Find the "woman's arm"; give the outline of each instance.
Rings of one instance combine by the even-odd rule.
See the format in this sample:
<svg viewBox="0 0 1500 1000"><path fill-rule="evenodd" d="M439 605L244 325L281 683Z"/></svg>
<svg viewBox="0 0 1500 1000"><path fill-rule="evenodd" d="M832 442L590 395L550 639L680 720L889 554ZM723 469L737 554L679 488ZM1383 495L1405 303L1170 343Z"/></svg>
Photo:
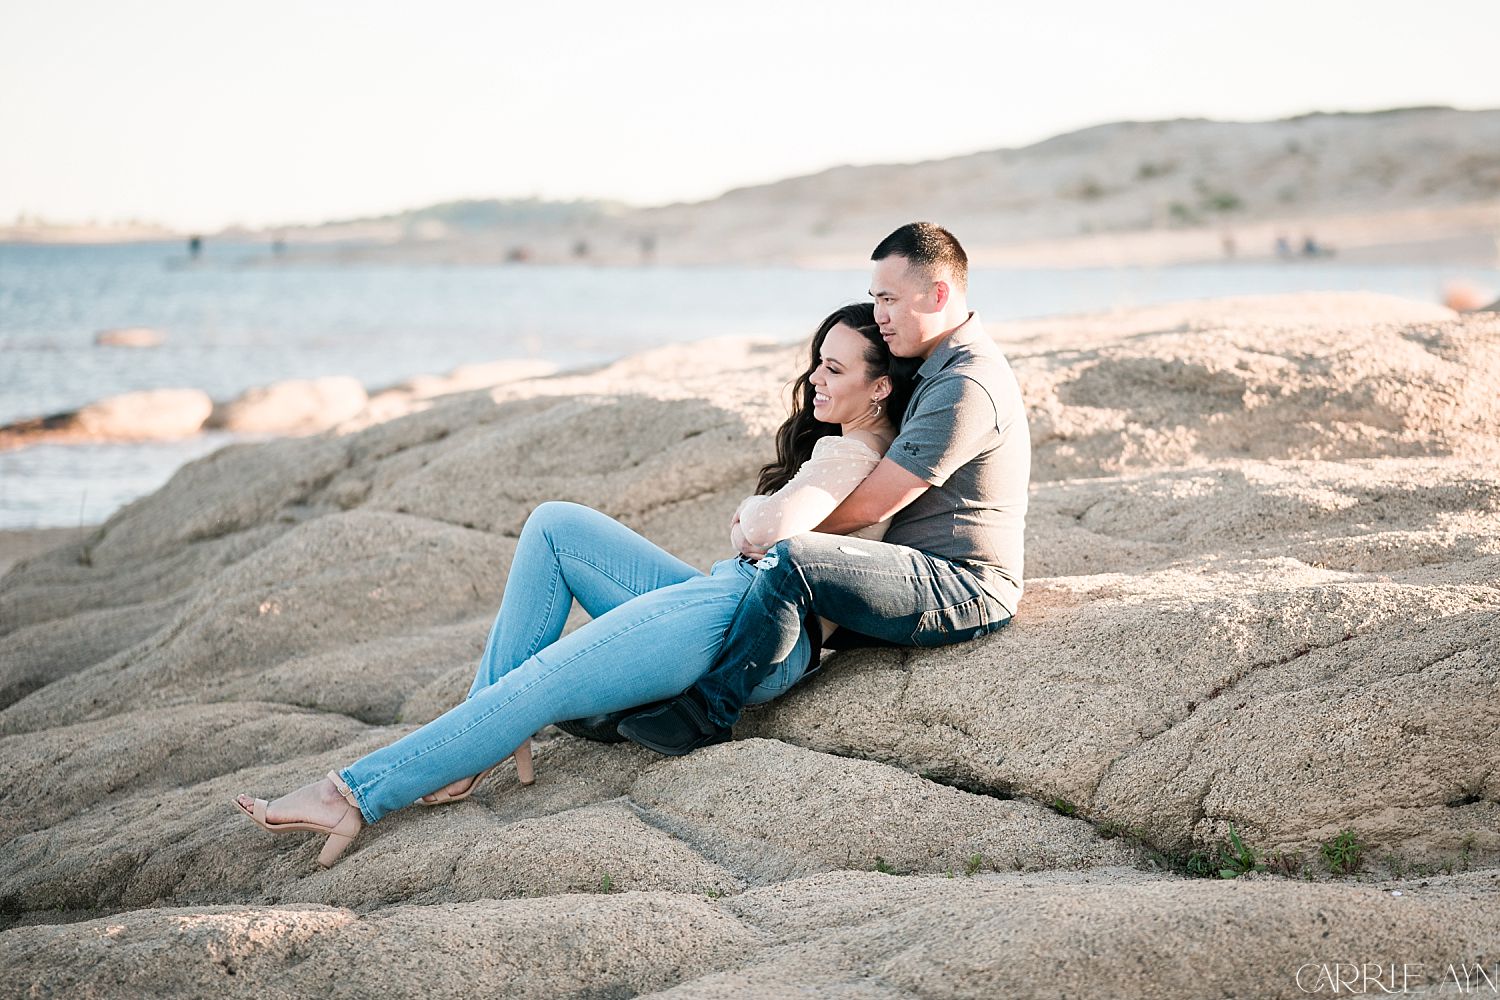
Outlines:
<svg viewBox="0 0 1500 1000"><path fill-rule="evenodd" d="M846 437L826 437L818 442L811 456L788 483L771 495L755 497L741 505L739 527L745 542L741 549L763 550L790 536L817 528L879 463L881 456L873 445L859 434Z"/></svg>

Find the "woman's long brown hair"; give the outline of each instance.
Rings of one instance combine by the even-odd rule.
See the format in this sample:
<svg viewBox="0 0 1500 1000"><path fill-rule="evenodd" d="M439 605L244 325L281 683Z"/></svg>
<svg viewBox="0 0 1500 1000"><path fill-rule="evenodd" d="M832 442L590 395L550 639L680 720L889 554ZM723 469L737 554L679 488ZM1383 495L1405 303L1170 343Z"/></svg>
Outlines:
<svg viewBox="0 0 1500 1000"><path fill-rule="evenodd" d="M881 404L898 431L912 388L913 364L891 355L874 320L874 306L868 303L855 303L837 309L819 325L812 339L808 366L792 383L791 414L776 433L776 459L762 468L757 489L758 494L768 494L786 484L809 457L820 438L841 433L839 425L818 421L813 414L812 401L815 390L809 379L821 361L820 352L829 331L841 323L861 334L866 340L864 358L870 379L885 375L891 379L892 391Z"/></svg>

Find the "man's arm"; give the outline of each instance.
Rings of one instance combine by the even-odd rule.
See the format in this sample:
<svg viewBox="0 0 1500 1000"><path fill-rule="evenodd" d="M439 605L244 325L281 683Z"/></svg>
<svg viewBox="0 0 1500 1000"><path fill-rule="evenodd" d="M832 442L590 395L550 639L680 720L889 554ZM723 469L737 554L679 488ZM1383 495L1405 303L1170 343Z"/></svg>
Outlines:
<svg viewBox="0 0 1500 1000"><path fill-rule="evenodd" d="M952 473L978 455L993 438L998 426L997 410L988 392L979 383L965 376L932 383L921 395L880 465L815 530L843 535L891 517L915 501L927 488L943 485Z"/></svg>
<svg viewBox="0 0 1500 1000"><path fill-rule="evenodd" d="M889 518L916 500L931 485L888 458L884 458L876 467L834 511L816 527L816 531L835 534L846 534Z"/></svg>

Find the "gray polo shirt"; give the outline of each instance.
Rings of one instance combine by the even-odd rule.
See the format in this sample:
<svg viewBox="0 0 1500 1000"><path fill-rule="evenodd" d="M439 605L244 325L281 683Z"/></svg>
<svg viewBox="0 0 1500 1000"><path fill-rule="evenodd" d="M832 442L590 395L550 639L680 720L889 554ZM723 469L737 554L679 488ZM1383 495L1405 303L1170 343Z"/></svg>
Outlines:
<svg viewBox="0 0 1500 1000"><path fill-rule="evenodd" d="M978 313L971 312L967 321L945 339L918 369L915 388L899 433L885 456L932 486L895 516L884 540L914 548L969 566L976 572L983 587L1013 615L1022 592L1024 535L1030 465L1030 438L1019 385L1003 353L983 329Z"/></svg>

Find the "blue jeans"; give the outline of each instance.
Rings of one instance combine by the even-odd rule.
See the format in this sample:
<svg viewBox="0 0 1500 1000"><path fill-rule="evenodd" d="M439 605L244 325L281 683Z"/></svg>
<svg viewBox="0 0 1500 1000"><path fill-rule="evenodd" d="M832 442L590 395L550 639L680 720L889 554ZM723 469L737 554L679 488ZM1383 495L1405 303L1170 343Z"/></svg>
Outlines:
<svg viewBox="0 0 1500 1000"><path fill-rule="evenodd" d="M754 566L737 558L721 560L707 576L605 515L574 503L550 502L536 507L523 528L499 609L466 701L387 747L364 757L340 771L369 823L427 794L503 760L531 735L550 723L631 708L682 693L713 663L734 613L756 574ZM770 700L797 683L808 665L811 643L803 633L749 694L751 704ZM575 600L594 619L562 638L565 621Z"/></svg>
<svg viewBox="0 0 1500 1000"><path fill-rule="evenodd" d="M990 633L1009 623L1010 612L982 588L976 575L964 565L906 546L811 531L779 542L759 561L757 575L738 610L715 663L694 685L715 724L732 727L757 686L774 674L777 662L789 655L803 631L803 617L808 608L837 625L893 645L938 647Z"/></svg>

